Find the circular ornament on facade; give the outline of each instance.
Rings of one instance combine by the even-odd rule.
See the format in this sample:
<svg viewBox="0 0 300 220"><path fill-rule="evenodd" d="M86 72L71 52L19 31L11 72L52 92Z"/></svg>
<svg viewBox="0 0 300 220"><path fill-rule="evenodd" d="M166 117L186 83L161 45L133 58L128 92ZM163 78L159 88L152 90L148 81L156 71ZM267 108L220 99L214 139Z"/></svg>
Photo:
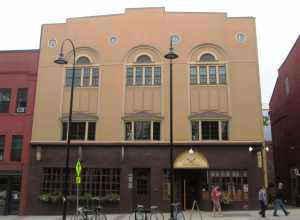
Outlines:
<svg viewBox="0 0 300 220"><path fill-rule="evenodd" d="M177 35L171 35L172 44L178 44L181 40L181 38Z"/></svg>
<svg viewBox="0 0 300 220"><path fill-rule="evenodd" d="M50 39L48 42L48 47L51 48L56 48L57 44L56 39Z"/></svg>
<svg viewBox="0 0 300 220"><path fill-rule="evenodd" d="M114 45L118 43L118 37L116 36L110 36L109 41L111 45Z"/></svg>
<svg viewBox="0 0 300 220"><path fill-rule="evenodd" d="M247 41L247 37L245 33L238 32L240 33L237 33L235 37L236 37L236 40L240 43L245 43Z"/></svg>

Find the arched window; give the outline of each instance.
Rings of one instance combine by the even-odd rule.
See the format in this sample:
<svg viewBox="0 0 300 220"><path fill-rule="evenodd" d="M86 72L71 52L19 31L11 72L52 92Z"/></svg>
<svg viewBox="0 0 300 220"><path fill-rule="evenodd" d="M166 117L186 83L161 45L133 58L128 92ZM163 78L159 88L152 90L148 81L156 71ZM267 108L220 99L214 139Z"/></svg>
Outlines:
<svg viewBox="0 0 300 220"><path fill-rule="evenodd" d="M88 57L84 56L82 56L78 58L76 62L76 64L82 65L87 64L91 64L91 63Z"/></svg>
<svg viewBox="0 0 300 220"><path fill-rule="evenodd" d="M141 55L137 58L136 62L139 63L151 63L152 62L151 58L147 55Z"/></svg>
<svg viewBox="0 0 300 220"><path fill-rule="evenodd" d="M213 55L209 53L204 53L206 54L201 55L200 60L200 62L205 62L216 61L216 59Z"/></svg>
<svg viewBox="0 0 300 220"><path fill-rule="evenodd" d="M81 56L76 60L76 64L78 65L75 69L74 82L74 86L77 87L98 87L99 81L99 67L92 65L92 64L89 58L85 56ZM66 70L65 86L67 87L71 87L72 83L72 79L73 69L68 67Z"/></svg>

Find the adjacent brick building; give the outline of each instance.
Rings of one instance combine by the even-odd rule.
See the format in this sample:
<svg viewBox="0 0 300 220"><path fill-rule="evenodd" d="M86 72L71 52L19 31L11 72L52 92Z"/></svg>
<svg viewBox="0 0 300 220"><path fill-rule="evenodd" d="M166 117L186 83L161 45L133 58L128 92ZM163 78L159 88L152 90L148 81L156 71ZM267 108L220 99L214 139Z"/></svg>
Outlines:
<svg viewBox="0 0 300 220"><path fill-rule="evenodd" d="M290 203L294 204L298 201L300 205L300 176L298 172L300 169L300 144L299 131L300 117L299 118L300 109L300 36L299 36L284 62L279 68L277 81L270 102L270 108L272 132L272 138L273 144L276 179L277 182L282 181L285 185L285 192Z"/></svg>
<svg viewBox="0 0 300 220"><path fill-rule="evenodd" d="M0 215L11 214L22 214L26 208L28 195L28 172L29 154L32 126L33 112L36 84L39 50L22 50L20 51L0 51Z"/></svg>

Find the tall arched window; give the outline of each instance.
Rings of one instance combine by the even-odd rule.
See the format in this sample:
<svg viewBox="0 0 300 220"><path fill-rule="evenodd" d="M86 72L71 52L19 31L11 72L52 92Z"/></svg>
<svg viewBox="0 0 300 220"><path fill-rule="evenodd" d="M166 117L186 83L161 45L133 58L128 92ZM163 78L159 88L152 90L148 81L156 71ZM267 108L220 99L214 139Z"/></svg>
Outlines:
<svg viewBox="0 0 300 220"><path fill-rule="evenodd" d="M74 80L74 86L77 87L97 87L99 83L99 67L92 65L92 64L89 58L85 56L80 56L76 61L75 75ZM71 87L73 70L72 68L68 68L66 69L66 73L65 86L67 87Z"/></svg>
<svg viewBox="0 0 300 220"><path fill-rule="evenodd" d="M218 61L214 55L210 53L206 53L202 54L197 64L192 64L190 67L190 83L193 84L197 84L204 85L208 84L212 85L219 84L226 84L226 64L222 62Z"/></svg>
<svg viewBox="0 0 300 220"><path fill-rule="evenodd" d="M149 86L154 85L160 85L161 83L161 69L160 65L155 64L148 55L143 54L138 57L135 64L127 66L127 85L131 86L136 85L145 85Z"/></svg>

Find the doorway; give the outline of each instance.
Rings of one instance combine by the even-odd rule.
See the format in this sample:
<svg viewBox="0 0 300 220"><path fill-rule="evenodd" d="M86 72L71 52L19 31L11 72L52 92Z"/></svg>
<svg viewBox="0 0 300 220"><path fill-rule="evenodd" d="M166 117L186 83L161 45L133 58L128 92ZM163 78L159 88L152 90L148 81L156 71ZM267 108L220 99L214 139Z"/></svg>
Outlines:
<svg viewBox="0 0 300 220"><path fill-rule="evenodd" d="M20 199L21 180L21 176L1 176L0 174L0 215L17 215L19 211Z"/></svg>
<svg viewBox="0 0 300 220"><path fill-rule="evenodd" d="M142 205L147 208L151 207L150 206L150 178L151 170L148 168L135 168L137 169L133 169L133 180L134 184L133 191L133 195L134 207L137 205Z"/></svg>
<svg viewBox="0 0 300 220"><path fill-rule="evenodd" d="M203 203L202 202L202 191L208 189L208 187L207 170L200 170L187 169L185 170L176 170L175 173L176 190L177 200L181 202L183 209L186 210L192 209L192 207L195 200L199 204Z"/></svg>

